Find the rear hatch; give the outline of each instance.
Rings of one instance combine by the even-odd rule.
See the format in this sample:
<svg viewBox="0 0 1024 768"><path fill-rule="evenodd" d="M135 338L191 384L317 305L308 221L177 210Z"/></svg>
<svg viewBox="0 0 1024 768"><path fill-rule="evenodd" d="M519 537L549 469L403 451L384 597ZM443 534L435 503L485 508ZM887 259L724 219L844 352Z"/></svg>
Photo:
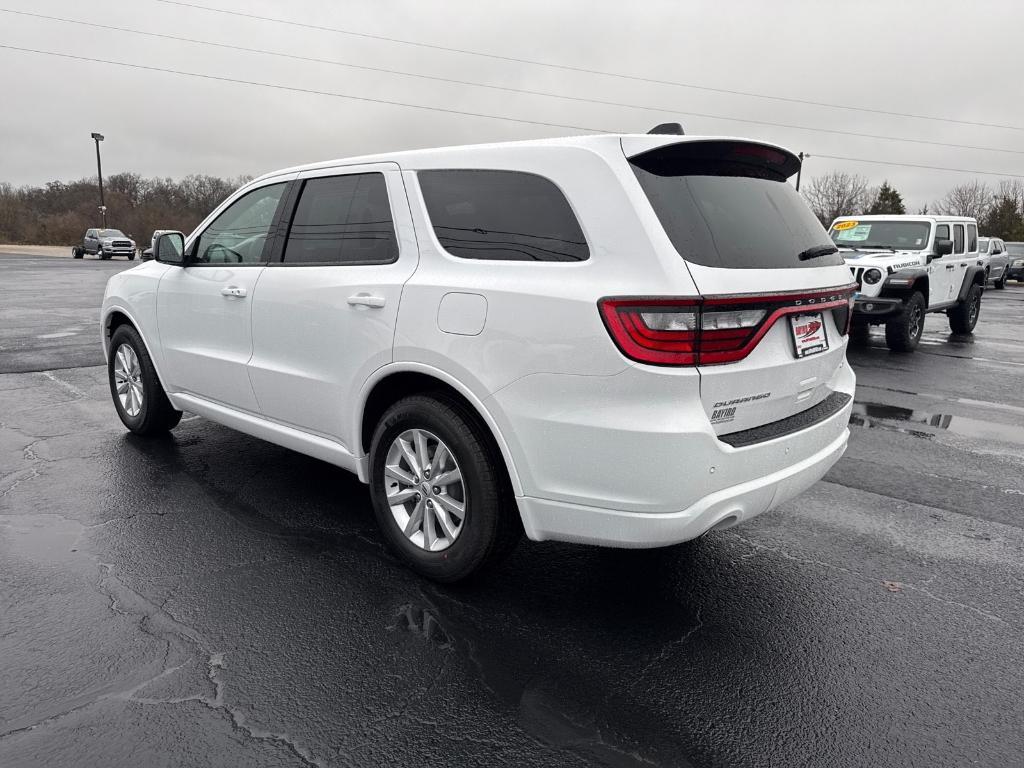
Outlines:
<svg viewBox="0 0 1024 768"><path fill-rule="evenodd" d="M852 301L851 275L828 235L787 179L798 170L799 160L789 152L771 146L736 140L694 140L650 146L651 137L623 138L623 150L670 243L701 294L695 309L697 352L693 360L699 372L702 404L717 434L724 435L777 422L812 408L832 394L829 384L845 361L845 342Z"/></svg>

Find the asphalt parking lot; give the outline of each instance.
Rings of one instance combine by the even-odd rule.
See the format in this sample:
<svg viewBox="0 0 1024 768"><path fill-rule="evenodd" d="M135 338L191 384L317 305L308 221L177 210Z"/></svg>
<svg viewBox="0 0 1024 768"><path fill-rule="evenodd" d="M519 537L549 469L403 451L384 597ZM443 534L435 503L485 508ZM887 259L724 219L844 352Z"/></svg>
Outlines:
<svg viewBox="0 0 1024 768"><path fill-rule="evenodd" d="M784 508L690 546L654 551L619 551L527 541L487 582L453 590L424 582L399 566L380 544L365 489L346 472L192 416L167 441L143 441L125 433L110 404L96 323L105 278L130 264L0 252L0 766L352 766L391 765L638 766L1010 766L1024 763L1024 284L986 292L975 335L951 338L944 316L928 315L923 346L913 355L891 355L876 331L870 346L849 352L859 378L849 451L822 482Z"/></svg>

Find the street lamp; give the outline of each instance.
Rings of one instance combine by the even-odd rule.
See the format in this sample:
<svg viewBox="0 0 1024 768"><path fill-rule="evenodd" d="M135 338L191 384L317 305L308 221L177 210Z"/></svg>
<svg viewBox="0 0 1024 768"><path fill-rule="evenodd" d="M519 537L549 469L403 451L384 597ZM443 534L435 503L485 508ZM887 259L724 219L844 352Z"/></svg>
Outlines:
<svg viewBox="0 0 1024 768"><path fill-rule="evenodd" d="M90 137L95 141L100 199L100 204L99 208L102 219L102 227L106 229L106 208L104 198L102 174L100 150L100 142L104 141L104 136L99 133L93 132Z"/></svg>
<svg viewBox="0 0 1024 768"><path fill-rule="evenodd" d="M798 156L800 161L800 165L798 171L796 182L796 190L799 191L801 178L802 168L803 162L805 158L809 158L812 156L808 153L800 152Z"/></svg>

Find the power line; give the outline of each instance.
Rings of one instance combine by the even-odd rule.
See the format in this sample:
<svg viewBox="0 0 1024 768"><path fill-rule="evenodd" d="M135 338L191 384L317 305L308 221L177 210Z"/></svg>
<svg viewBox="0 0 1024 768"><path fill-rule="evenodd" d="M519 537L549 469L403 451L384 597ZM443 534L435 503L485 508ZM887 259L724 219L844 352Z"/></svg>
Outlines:
<svg viewBox="0 0 1024 768"><path fill-rule="evenodd" d="M224 82L361 101L430 111L552 127L565 128L597 133L607 133L603 129L565 124L554 123L408 103L290 86L170 69L43 50L0 44L0 49L57 57L66 59L119 66L129 68ZM1010 178L1024 178L1023 174L1016 174L876 160L814 153L814 157L891 166L896 166L981 175L1000 176Z"/></svg>
<svg viewBox="0 0 1024 768"><path fill-rule="evenodd" d="M1005 177L1010 178L1024 178L1024 175L977 170L946 167L890 161L874 160L815 153L809 157L822 158L891 166L898 166L912 168L964 173Z"/></svg>
<svg viewBox="0 0 1024 768"><path fill-rule="evenodd" d="M364 38L509 62L539 66L640 82L673 86L746 97L875 114L990 128L1024 131L1024 126L991 123L855 106L721 88L592 69L553 62L528 59L422 42L278 18L184 2L177 0L155 0L161 3L314 30L323 31Z"/></svg>
<svg viewBox="0 0 1024 768"><path fill-rule="evenodd" d="M29 48L0 44L0 49L4 49L88 62L100 63L130 68L185 76L210 80L255 86L325 96L446 113L549 127L563 128L598 133L609 133L609 131L589 127L496 115L389 100L380 99L335 92L254 81L131 63Z"/></svg>
<svg viewBox="0 0 1024 768"><path fill-rule="evenodd" d="M867 133L837 129L820 128L748 118L678 110L674 108L645 105L590 98L489 84L345 62L217 42L117 26L15 10L0 7L0 12L83 26L224 49L277 57L306 62L315 63L416 78L452 84L601 105L641 110L732 122L877 140L950 148L1024 155L1024 150L953 143Z"/></svg>

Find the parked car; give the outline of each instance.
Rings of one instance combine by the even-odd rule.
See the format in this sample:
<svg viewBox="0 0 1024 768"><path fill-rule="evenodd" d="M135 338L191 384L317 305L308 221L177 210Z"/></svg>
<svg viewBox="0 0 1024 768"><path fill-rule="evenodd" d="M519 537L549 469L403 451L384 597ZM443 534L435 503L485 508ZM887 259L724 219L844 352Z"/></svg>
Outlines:
<svg viewBox="0 0 1024 768"><path fill-rule="evenodd" d="M1000 238L988 237L981 237L978 244L979 254L985 259L986 273L986 282L991 281L996 289L1005 289L1008 274L1009 258L1004 241Z"/></svg>
<svg viewBox="0 0 1024 768"><path fill-rule="evenodd" d="M117 255L125 256L130 260L134 260L136 255L136 244L132 239L116 229L88 229L83 238L82 246L75 246L72 250L74 258L79 259L87 255L95 255L104 260L108 260Z"/></svg>
<svg viewBox="0 0 1024 768"><path fill-rule="evenodd" d="M162 234L165 230L155 230L151 237L150 246L143 250L141 256L143 261L147 261L153 259L153 245L158 235Z"/></svg>
<svg viewBox="0 0 1024 768"><path fill-rule="evenodd" d="M855 377L844 356L853 290L850 273L826 233L787 180L800 165L792 152L761 142L668 135L611 135L414 151L328 162L270 173L240 188L189 235L165 231L154 240L154 259L110 278L102 307L102 334L114 407L128 429L143 436L167 432L187 411L353 471L367 484L384 539L417 571L438 581L457 581L502 558L524 530L528 538L624 547L667 546L735 525L789 500L818 480L845 450Z"/></svg>
<svg viewBox="0 0 1024 768"><path fill-rule="evenodd" d="M977 220L968 217L928 216L863 215L838 217L831 226L830 234L852 272L856 285L851 337L863 341L869 333L870 325L884 324L887 345L894 352L911 352L919 345L926 313L946 313L952 333L967 334L972 333L979 316L985 281L985 267L978 250Z"/></svg>
<svg viewBox="0 0 1024 768"><path fill-rule="evenodd" d="M1008 272L1008 278L1019 282L1024 281L1024 242L1006 242L1005 245L1009 259Z"/></svg>

